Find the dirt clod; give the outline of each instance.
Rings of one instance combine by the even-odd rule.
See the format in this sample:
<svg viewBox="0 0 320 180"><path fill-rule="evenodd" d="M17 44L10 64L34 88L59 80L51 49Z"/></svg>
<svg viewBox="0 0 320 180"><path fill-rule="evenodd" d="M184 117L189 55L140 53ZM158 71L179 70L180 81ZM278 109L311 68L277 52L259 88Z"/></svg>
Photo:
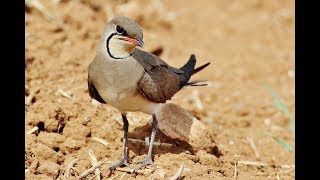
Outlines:
<svg viewBox="0 0 320 180"><path fill-rule="evenodd" d="M42 161L46 160L48 161L57 162L58 157L57 152L56 152L51 148L41 143L37 143L34 147L31 148L32 152L37 160Z"/></svg>
<svg viewBox="0 0 320 180"><path fill-rule="evenodd" d="M42 143L53 149L55 149L59 148L64 141L65 139L64 135L63 135L56 133L41 132L38 134L37 141Z"/></svg>
<svg viewBox="0 0 320 180"><path fill-rule="evenodd" d="M49 161L44 161L42 162L41 162L37 170L38 173L43 174L44 174L53 178L56 179L59 174L59 170L60 166L56 163Z"/></svg>

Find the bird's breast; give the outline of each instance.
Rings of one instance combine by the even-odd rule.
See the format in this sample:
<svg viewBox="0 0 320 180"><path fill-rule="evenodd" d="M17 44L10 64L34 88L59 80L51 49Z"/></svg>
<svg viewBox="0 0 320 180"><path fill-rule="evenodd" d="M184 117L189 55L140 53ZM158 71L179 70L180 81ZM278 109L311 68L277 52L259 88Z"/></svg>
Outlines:
<svg viewBox="0 0 320 180"><path fill-rule="evenodd" d="M111 105L121 110L126 106L130 106L136 102L136 104L142 101L137 91L137 84L141 78L144 72L143 68L136 60L129 58L128 59L118 60L120 61L108 64L104 70L100 78L99 77L100 82L98 82L99 86L98 89L99 93L104 100ZM128 108L131 109L133 108Z"/></svg>

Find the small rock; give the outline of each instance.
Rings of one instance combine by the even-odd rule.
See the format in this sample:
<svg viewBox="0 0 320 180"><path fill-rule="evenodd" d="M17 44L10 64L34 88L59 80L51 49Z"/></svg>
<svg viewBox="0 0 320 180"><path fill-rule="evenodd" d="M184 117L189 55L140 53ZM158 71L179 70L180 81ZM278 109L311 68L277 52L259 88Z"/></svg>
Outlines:
<svg viewBox="0 0 320 180"><path fill-rule="evenodd" d="M206 126L189 112L177 105L172 103L166 103L156 115L158 122L158 127L161 132L172 139L174 139L176 143L186 148L193 154L200 150L204 150L209 153L214 153L214 151L217 147L207 126Z"/></svg>
<svg viewBox="0 0 320 180"><path fill-rule="evenodd" d="M50 132L57 132L59 128L63 127L65 123L65 121L67 121L69 117L66 114L62 109L58 107L59 108L51 109L47 112L48 119L46 119L44 123L45 123L45 129Z"/></svg>
<svg viewBox="0 0 320 180"><path fill-rule="evenodd" d="M57 161L58 164L62 164L65 160L65 156L60 152L58 152L57 155L58 156Z"/></svg>
<svg viewBox="0 0 320 180"><path fill-rule="evenodd" d="M91 120L91 118L86 116L86 118L85 116L81 123L82 125L87 126L87 125Z"/></svg>
<svg viewBox="0 0 320 180"><path fill-rule="evenodd" d="M38 173L45 174L55 179L56 179L59 174L59 168L60 168L58 164L50 161L43 161L45 162L40 162L40 164L37 170Z"/></svg>
<svg viewBox="0 0 320 180"><path fill-rule="evenodd" d="M38 143L37 145L31 148L32 153L36 156L34 157L40 161L45 160L56 162L57 162L58 157L57 152L54 151L54 150L47 146L41 143Z"/></svg>
<svg viewBox="0 0 320 180"><path fill-rule="evenodd" d="M37 141L42 143L46 145L51 148L58 148L56 147L60 148L60 146L63 142L65 139L64 135L62 135L57 133L53 133L43 132L44 131L40 132L37 138Z"/></svg>
<svg viewBox="0 0 320 180"><path fill-rule="evenodd" d="M57 120L53 119L47 119L47 121L46 119L44 123L45 125L45 129L49 132L57 132L58 130L59 122Z"/></svg>
<svg viewBox="0 0 320 180"><path fill-rule="evenodd" d="M215 156L204 151L205 150L201 150L199 151L198 151L196 155L198 156L201 164L203 165L207 165L218 166L219 164L218 160L216 159L219 159Z"/></svg>

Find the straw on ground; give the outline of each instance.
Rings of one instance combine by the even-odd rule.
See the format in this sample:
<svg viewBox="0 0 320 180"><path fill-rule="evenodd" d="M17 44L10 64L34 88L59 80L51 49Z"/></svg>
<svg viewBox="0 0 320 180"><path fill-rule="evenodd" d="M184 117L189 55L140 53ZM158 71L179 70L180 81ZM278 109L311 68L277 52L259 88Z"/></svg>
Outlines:
<svg viewBox="0 0 320 180"><path fill-rule="evenodd" d="M148 140L147 143L145 139L145 141L139 139L127 138L129 141L134 142L144 143L145 145L149 145ZM173 145L174 144L166 143L154 142L154 144L153 145L157 146L172 147ZM145 137L148 138L149 140L149 137Z"/></svg>
<svg viewBox="0 0 320 180"><path fill-rule="evenodd" d="M67 164L66 170L64 174L64 180L68 180L70 176L71 172L73 168L73 167L78 160L78 158L73 159L68 165Z"/></svg>
<svg viewBox="0 0 320 180"><path fill-rule="evenodd" d="M171 180L176 180L180 177L182 173L184 168L184 164L182 163L180 167L176 173L174 173L176 174L169 179Z"/></svg>
<svg viewBox="0 0 320 180"><path fill-rule="evenodd" d="M97 137L92 137L92 141L93 140L102 144L106 146L110 145L109 144L106 140L101 139Z"/></svg>
<svg viewBox="0 0 320 180"><path fill-rule="evenodd" d="M96 166L96 165L98 162L96 158L92 149L89 149L88 152L90 160L90 161L93 167ZM101 173L99 168L96 168L95 171L95 180L100 180L100 173Z"/></svg>

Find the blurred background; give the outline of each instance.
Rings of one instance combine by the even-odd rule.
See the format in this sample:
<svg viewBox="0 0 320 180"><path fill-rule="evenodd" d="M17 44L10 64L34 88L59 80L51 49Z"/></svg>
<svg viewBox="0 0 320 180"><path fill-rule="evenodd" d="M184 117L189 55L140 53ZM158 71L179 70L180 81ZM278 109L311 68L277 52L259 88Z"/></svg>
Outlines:
<svg viewBox="0 0 320 180"><path fill-rule="evenodd" d="M185 153L176 153L173 149L167 150L160 147L155 150L155 161L163 170L156 173L136 176L137 179L155 178L166 179L175 173L182 162L186 165L182 175L187 179L211 179L217 177L223 177L243 179L294 179L294 131L295 91L294 0L199 0L195 1L187 0L64 0L25 0L26 27L25 37L26 53L25 65L26 81L26 179L64 178L73 179L91 166L87 152L89 147L93 150L98 160L109 158L111 162L119 158L122 141L122 126L114 120L118 118L118 112L110 106L92 104L87 89L87 66L95 56L96 47L105 24L115 16L127 16L135 20L143 29L145 46L144 50L156 54L172 66L181 67L189 58L191 54L196 54L197 66L211 61L210 66L194 76L192 80L208 80L208 87L188 87L177 93L171 101L191 112L209 128L222 156L218 157L201 152L195 155L189 155ZM137 119L145 120L146 116L140 113L132 113L130 130L139 125ZM72 172L66 175L66 167L76 157L80 158ZM107 146L91 140L91 137L97 137L111 143ZM128 157L141 159L141 155L130 151ZM101 179L109 179L107 170L101 170ZM140 145L141 152L146 152L146 147ZM127 174L124 179L134 178Z"/></svg>

